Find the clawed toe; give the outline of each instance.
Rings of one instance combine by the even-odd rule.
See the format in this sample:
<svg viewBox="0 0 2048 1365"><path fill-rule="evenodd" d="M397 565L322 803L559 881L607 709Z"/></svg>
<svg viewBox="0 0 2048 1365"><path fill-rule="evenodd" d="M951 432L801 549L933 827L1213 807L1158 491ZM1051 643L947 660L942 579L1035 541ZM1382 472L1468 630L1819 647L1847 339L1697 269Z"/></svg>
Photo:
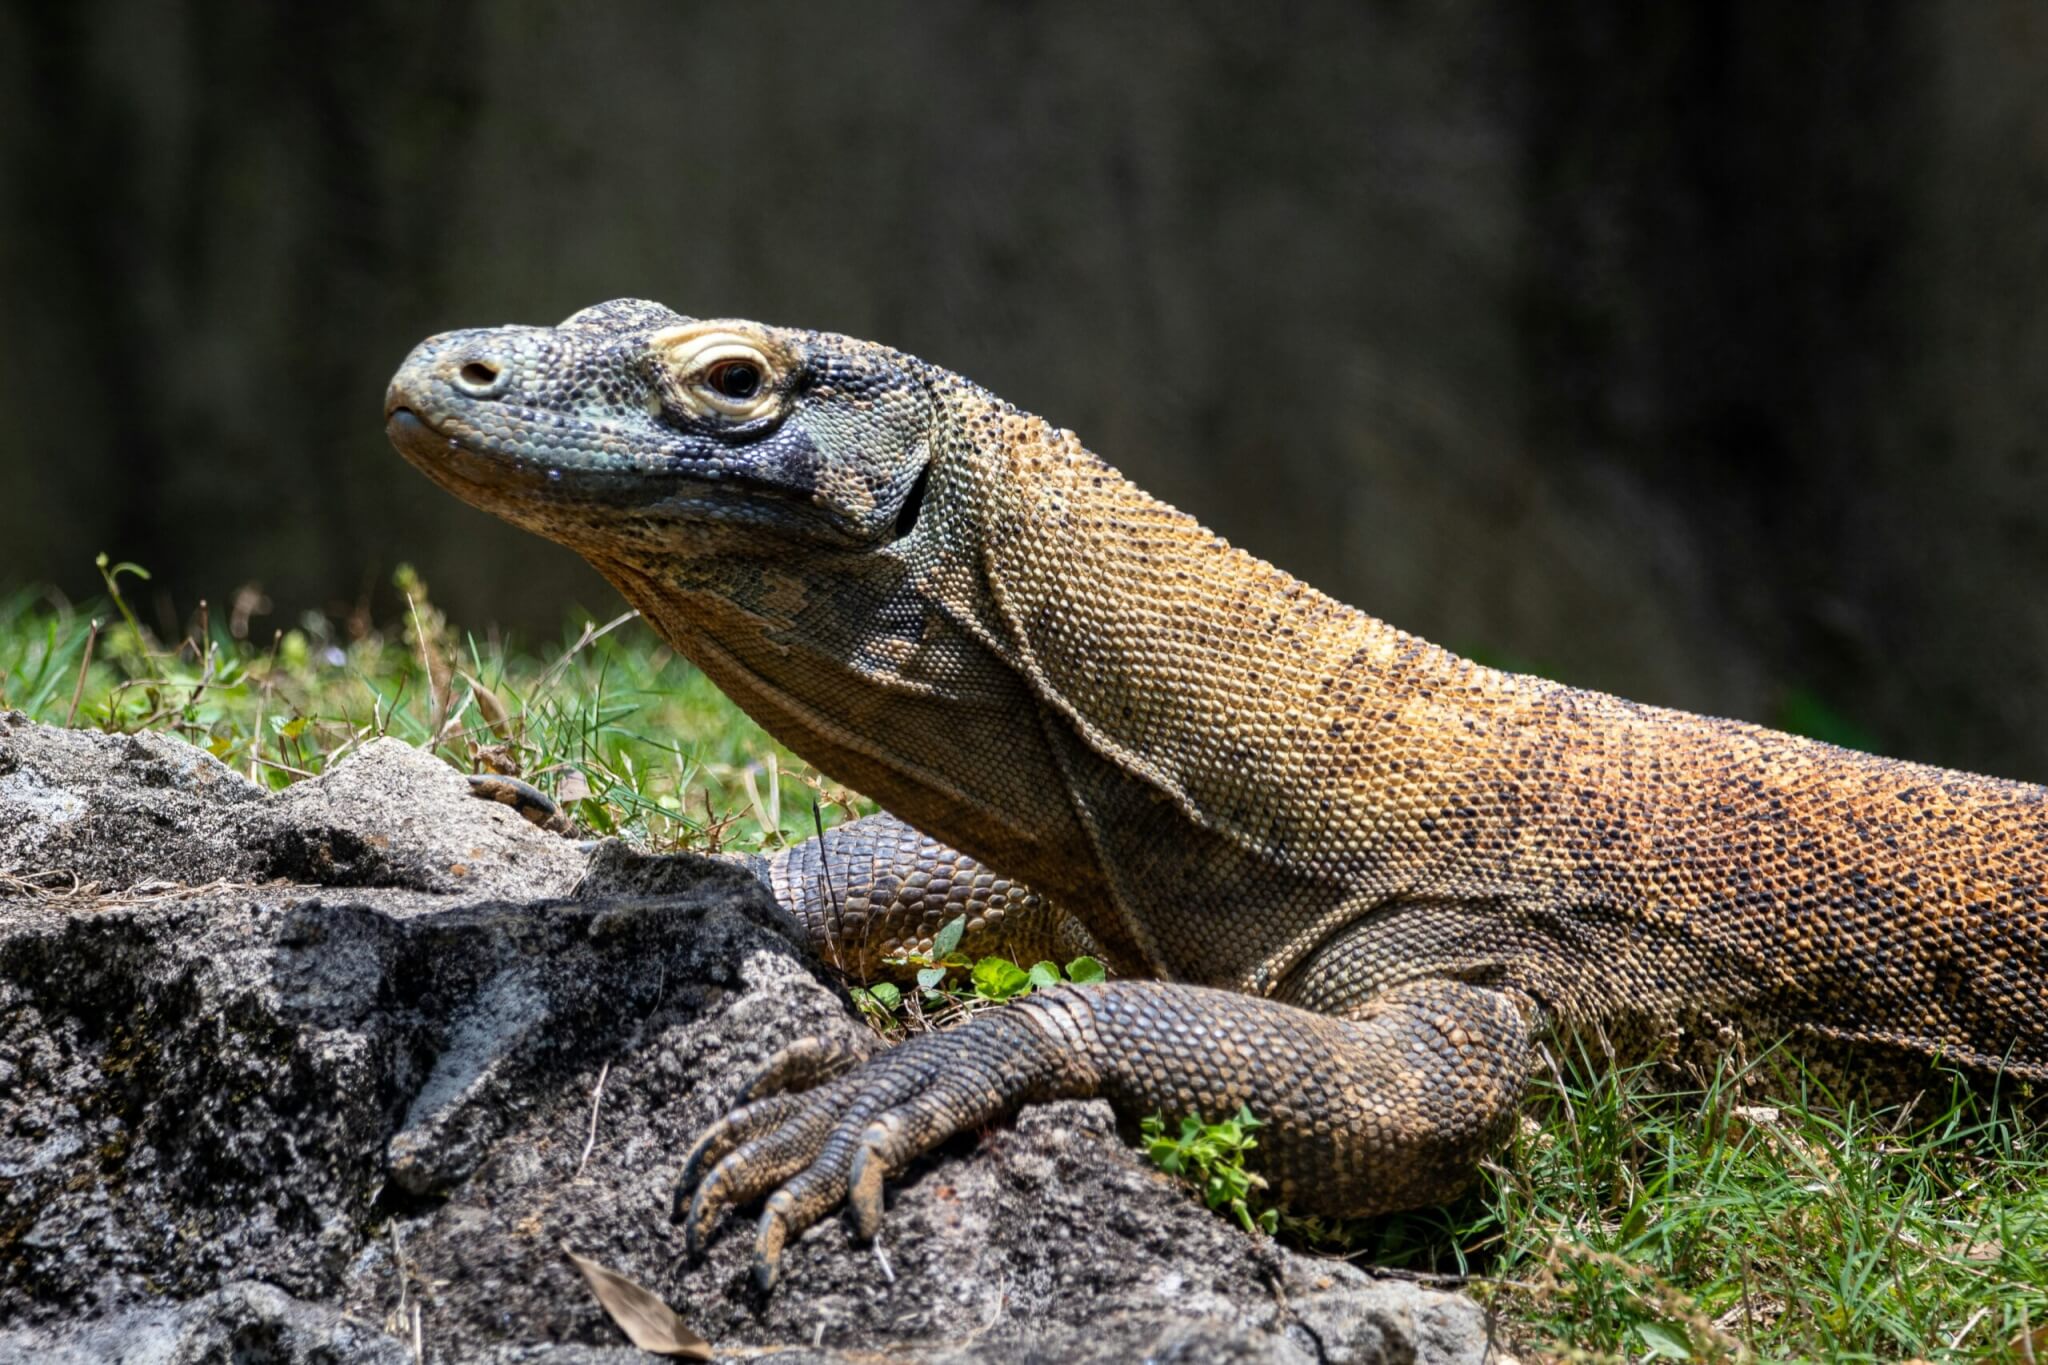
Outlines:
<svg viewBox="0 0 2048 1365"><path fill-rule="evenodd" d="M820 1163L808 1167L767 1198L757 1227L753 1271L755 1283L763 1292L771 1288L779 1273L780 1260L786 1244L823 1218L843 1201L846 1189L841 1167Z"/></svg>
<svg viewBox="0 0 2048 1365"><path fill-rule="evenodd" d="M715 1163L696 1186L686 1217L686 1244L693 1254L700 1250L721 1215L728 1209L749 1204L777 1186L814 1166L831 1130L833 1114L826 1106L798 1101L780 1121L764 1125L764 1131L740 1143ZM679 1187L676 1200L679 1204L683 1191Z"/></svg>
<svg viewBox="0 0 2048 1365"><path fill-rule="evenodd" d="M847 1202L858 1235L864 1240L872 1240L879 1233L884 1211L884 1194L886 1179L891 1172L887 1160L880 1155L884 1139L881 1123L870 1125L853 1158L849 1172Z"/></svg>
<svg viewBox="0 0 2048 1365"><path fill-rule="evenodd" d="M678 1183L675 1216L680 1217L682 1199L696 1188L706 1171L746 1141L785 1119L802 1106L799 1096L775 1096L768 1099L742 1105L704 1131L686 1158Z"/></svg>
<svg viewBox="0 0 2048 1365"><path fill-rule="evenodd" d="M726 1212L765 1197L755 1236L753 1278L764 1291L774 1284L787 1243L845 1203L859 1237L872 1240L884 1218L886 1181L950 1136L1006 1113L1042 1080L1054 1055L1040 1031L986 1020L979 1030L921 1037L868 1060L849 1042L808 1040L778 1052L747 1092L749 1100L705 1131L686 1159L671 1214L684 1224L687 1251L697 1257Z"/></svg>

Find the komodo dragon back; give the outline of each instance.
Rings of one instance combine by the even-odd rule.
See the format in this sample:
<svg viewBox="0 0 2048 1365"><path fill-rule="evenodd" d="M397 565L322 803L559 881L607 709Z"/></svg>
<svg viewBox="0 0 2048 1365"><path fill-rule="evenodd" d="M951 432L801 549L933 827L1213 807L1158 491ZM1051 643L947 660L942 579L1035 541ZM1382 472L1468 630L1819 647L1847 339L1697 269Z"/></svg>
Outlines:
<svg viewBox="0 0 2048 1365"><path fill-rule="evenodd" d="M913 356L832 334L686 318L652 302L620 301L581 312L557 328L497 328L432 337L406 360L386 397L387 427L401 454L457 496L582 552L679 649L780 740L889 810L803 852L839 876L791 878L786 859L761 870L830 958L872 972L962 912L989 946L1089 945L1113 962L1117 981L1050 992L844 1073L801 1050L772 1062L758 1097L704 1137L687 1167L693 1238L730 1206L775 1189L757 1235L765 1281L786 1238L844 1199L871 1231L882 1178L950 1132L1050 1094L1106 1094L1123 1106L1271 1114L1267 1158L1290 1200L1347 1214L1427 1202L1455 1191L1511 1119L1537 1037L1595 1030L1626 1050L1658 1055L1789 1036L1811 1060L1895 1087L1923 1082L1933 1061L2026 1082L2048 1079L2048 789L1868 756L1745 724L1645 706L1479 666L1328 598L1145 494L1064 432ZM990 1067L983 1089L955 1094L949 1076Z"/></svg>

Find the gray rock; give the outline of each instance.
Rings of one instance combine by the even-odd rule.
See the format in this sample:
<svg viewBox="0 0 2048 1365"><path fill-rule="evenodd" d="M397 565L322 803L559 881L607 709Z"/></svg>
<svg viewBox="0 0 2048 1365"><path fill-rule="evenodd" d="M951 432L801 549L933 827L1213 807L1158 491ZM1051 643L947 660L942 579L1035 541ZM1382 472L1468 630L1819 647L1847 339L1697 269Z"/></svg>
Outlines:
<svg viewBox="0 0 2048 1365"><path fill-rule="evenodd" d="M68 885L119 891L161 880L191 886L222 879L291 882L330 888L383 888L472 897L533 898L568 894L583 874L586 860L575 844L538 830L506 806L470 799L463 776L394 738L375 739L320 777L271 796L206 753L167 734L111 735L31 724L18 712L0 712L0 870L32 870Z"/></svg>
<svg viewBox="0 0 2048 1365"><path fill-rule="evenodd" d="M366 1365L413 1365L410 1344L375 1324L294 1298L273 1286L253 1281L236 1281L197 1299L117 1310L79 1322L65 1331L0 1330L0 1362L37 1362L41 1365L212 1365L216 1362L334 1362L362 1362Z"/></svg>
<svg viewBox="0 0 2048 1365"><path fill-rule="evenodd" d="M786 934L783 917L748 874L716 859L643 857L614 843L594 856L468 794L459 774L399 743L377 742L315 781L270 796L176 739L65 733L0 717L0 865L18 894L0 905L0 1361L411 1360L414 1315L427 1360L636 1359L560 1253L565 1244L645 1283L719 1347L771 1348L767 1360L1060 1360L1480 1361L1488 1324L1471 1301L1298 1255L1211 1216L1117 1139L1111 1112L1099 1103L1046 1105L983 1137L959 1139L897 1186L879 1252L830 1219L788 1249L782 1284L765 1300L749 1290L747 1221L730 1226L701 1265L686 1265L667 1207L683 1150L777 1047L808 1034L864 1035L841 994Z"/></svg>
<svg viewBox="0 0 2048 1365"><path fill-rule="evenodd" d="M18 712L0 712L0 872L24 868L119 890L157 878L197 883L250 872L251 860L235 835L242 815L262 803L263 791L199 749L162 734L113 735L32 725Z"/></svg>
<svg viewBox="0 0 2048 1365"><path fill-rule="evenodd" d="M471 799L463 776L400 741L386 738L373 741L317 780L300 783L273 797L260 819L250 820L267 874L332 886L391 887L462 896L528 899L569 894L583 873L586 859L574 842L540 831L507 806Z"/></svg>

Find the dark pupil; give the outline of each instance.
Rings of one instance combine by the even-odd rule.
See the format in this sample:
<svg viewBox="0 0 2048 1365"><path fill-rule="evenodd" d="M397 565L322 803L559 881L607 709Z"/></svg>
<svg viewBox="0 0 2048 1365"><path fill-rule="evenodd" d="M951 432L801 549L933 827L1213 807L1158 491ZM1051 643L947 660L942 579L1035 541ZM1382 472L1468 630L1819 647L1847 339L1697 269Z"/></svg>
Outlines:
<svg viewBox="0 0 2048 1365"><path fill-rule="evenodd" d="M732 363L718 367L712 375L713 385L722 395L735 400L743 400L753 397L759 389L761 378L760 372L752 365L744 363Z"/></svg>

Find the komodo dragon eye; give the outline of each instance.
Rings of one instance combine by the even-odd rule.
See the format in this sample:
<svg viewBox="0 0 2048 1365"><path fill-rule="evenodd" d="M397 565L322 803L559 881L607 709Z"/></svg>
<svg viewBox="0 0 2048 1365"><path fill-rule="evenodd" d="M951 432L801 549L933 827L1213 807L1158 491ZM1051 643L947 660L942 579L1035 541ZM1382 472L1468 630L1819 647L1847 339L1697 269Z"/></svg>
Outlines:
<svg viewBox="0 0 2048 1365"><path fill-rule="evenodd" d="M666 373L666 397L694 417L720 419L729 422L749 422L773 415L781 407L783 382L791 367L787 358L779 356L773 343L724 324L689 324L656 335L650 342Z"/></svg>
<svg viewBox="0 0 2048 1365"><path fill-rule="evenodd" d="M753 398L760 388L762 377L759 367L747 360L725 360L711 367L705 374L705 382L724 397L740 403Z"/></svg>

